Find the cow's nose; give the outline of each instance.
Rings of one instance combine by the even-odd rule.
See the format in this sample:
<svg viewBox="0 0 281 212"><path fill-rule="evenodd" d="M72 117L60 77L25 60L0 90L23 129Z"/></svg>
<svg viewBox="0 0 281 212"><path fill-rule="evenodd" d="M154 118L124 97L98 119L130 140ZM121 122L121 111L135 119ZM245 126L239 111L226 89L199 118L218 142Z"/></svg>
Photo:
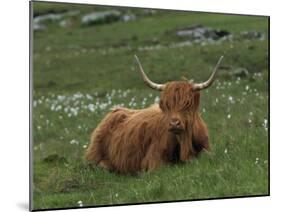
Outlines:
<svg viewBox="0 0 281 212"><path fill-rule="evenodd" d="M176 119L172 119L170 122L170 126L173 127L179 127L180 125L180 120Z"/></svg>

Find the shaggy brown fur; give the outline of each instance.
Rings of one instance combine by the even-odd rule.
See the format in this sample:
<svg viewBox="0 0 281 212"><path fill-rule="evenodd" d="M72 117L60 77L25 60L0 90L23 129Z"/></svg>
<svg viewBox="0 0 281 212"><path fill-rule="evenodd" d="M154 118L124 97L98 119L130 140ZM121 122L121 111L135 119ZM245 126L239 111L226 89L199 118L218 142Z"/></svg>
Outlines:
<svg viewBox="0 0 281 212"><path fill-rule="evenodd" d="M118 108L108 113L94 131L91 137L91 141L85 155L86 160L96 165L98 165L108 170L116 171L120 173L136 173L140 171L148 171L153 170L164 164L187 161L204 149L209 150L210 146L208 136L208 131L206 126L199 114L199 109L200 93L192 90L192 84L186 81L168 82L161 95L160 104L156 104L145 109L137 110L133 110L125 108Z"/></svg>

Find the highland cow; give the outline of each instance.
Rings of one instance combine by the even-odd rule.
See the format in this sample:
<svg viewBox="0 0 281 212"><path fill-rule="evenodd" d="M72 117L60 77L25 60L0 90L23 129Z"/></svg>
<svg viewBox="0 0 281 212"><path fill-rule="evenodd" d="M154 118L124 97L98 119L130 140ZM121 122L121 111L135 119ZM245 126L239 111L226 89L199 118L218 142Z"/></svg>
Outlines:
<svg viewBox="0 0 281 212"><path fill-rule="evenodd" d="M149 79L144 72L141 64L136 55L135 58L137 62L143 79L146 84L153 89L161 91L161 96L159 104L155 104L145 109L136 110L124 108L117 108L108 113L106 116L96 128L92 134L90 143L86 151L85 158L92 164L101 166L105 169L122 173L137 173L141 171L151 171L165 164L170 164L178 162L185 162L196 156L203 150L210 150L210 145L208 131L207 127L199 113L200 90L208 88L213 82L220 63L223 57L220 58L211 76L206 82L197 84L187 81L175 81L164 84L156 84Z"/></svg>

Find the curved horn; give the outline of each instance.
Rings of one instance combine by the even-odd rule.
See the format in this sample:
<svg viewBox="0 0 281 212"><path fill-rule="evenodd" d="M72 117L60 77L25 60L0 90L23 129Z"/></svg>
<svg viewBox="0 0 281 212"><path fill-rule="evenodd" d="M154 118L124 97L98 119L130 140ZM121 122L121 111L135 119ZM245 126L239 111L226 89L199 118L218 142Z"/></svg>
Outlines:
<svg viewBox="0 0 281 212"><path fill-rule="evenodd" d="M148 78L144 72L141 64L137 56L135 55L134 54L135 59L139 66L141 75L144 81L147 85L153 89L159 90L160 91L164 90L165 86L164 84L158 84L153 82Z"/></svg>
<svg viewBox="0 0 281 212"><path fill-rule="evenodd" d="M215 79L215 77L217 73L218 68L223 58L223 56L221 56L214 69L211 75L208 80L202 83L197 83L199 84L195 83L193 86L193 90L196 91L202 90L208 88L210 86L211 86Z"/></svg>

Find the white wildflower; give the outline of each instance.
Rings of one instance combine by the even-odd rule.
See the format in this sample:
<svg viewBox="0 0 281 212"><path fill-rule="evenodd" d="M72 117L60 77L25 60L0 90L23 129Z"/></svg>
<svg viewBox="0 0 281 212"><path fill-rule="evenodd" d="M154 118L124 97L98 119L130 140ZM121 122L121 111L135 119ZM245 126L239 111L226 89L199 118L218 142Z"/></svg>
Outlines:
<svg viewBox="0 0 281 212"><path fill-rule="evenodd" d="M62 107L63 106L59 105L55 108L55 111L58 111L62 109Z"/></svg>
<svg viewBox="0 0 281 212"><path fill-rule="evenodd" d="M78 108L77 107L75 108L70 108L70 112L71 112L73 116L77 116L78 114Z"/></svg>
<svg viewBox="0 0 281 212"><path fill-rule="evenodd" d="M79 207L83 207L83 203L80 199L77 203Z"/></svg>
<svg viewBox="0 0 281 212"><path fill-rule="evenodd" d="M87 106L90 111L93 112L95 111L95 108L93 104L90 104Z"/></svg>
<svg viewBox="0 0 281 212"><path fill-rule="evenodd" d="M157 95L154 100L155 103L159 103L160 99Z"/></svg>
<svg viewBox="0 0 281 212"><path fill-rule="evenodd" d="M58 95L57 98L57 99L62 102L67 98L64 96Z"/></svg>
<svg viewBox="0 0 281 212"><path fill-rule="evenodd" d="M70 141L70 144L74 144L79 145L79 141L78 141L74 139Z"/></svg>
<svg viewBox="0 0 281 212"><path fill-rule="evenodd" d="M229 102L233 104L234 102L235 104L234 98L231 96L228 97Z"/></svg>
<svg viewBox="0 0 281 212"><path fill-rule="evenodd" d="M268 121L267 119L264 119L264 121L262 125L265 129L266 131L268 127L268 125L267 127Z"/></svg>
<svg viewBox="0 0 281 212"><path fill-rule="evenodd" d="M107 107L107 104L105 103L103 103L99 105L99 107L102 111L103 110Z"/></svg>
<svg viewBox="0 0 281 212"><path fill-rule="evenodd" d="M125 92L127 91L123 92L123 96L124 98L127 97L127 92Z"/></svg>
<svg viewBox="0 0 281 212"><path fill-rule="evenodd" d="M54 111L55 109L55 105L53 105L55 104L51 105L51 110Z"/></svg>

